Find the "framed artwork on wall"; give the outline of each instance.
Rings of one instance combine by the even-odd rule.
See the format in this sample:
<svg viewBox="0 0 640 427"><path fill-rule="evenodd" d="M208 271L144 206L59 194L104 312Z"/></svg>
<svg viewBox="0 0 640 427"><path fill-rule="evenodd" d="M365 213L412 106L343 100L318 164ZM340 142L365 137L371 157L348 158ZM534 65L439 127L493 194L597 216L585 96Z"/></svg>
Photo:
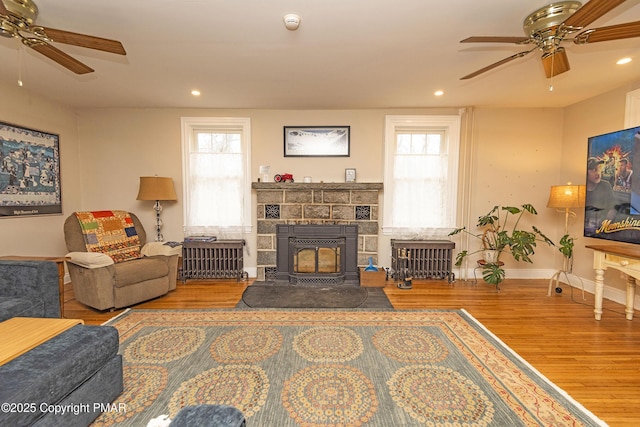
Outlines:
<svg viewBox="0 0 640 427"><path fill-rule="evenodd" d="M584 236L612 241L640 244L640 185L636 178L640 165L640 126L620 130L588 138L586 179Z"/></svg>
<svg viewBox="0 0 640 427"><path fill-rule="evenodd" d="M59 136L54 134L0 122L0 217L9 217L54 214L62 214L60 171Z"/></svg>
<svg viewBox="0 0 640 427"><path fill-rule="evenodd" d="M346 168L345 171L345 182L356 182L356 169L354 168Z"/></svg>
<svg viewBox="0 0 640 427"><path fill-rule="evenodd" d="M350 126L296 126L298 127L284 126L284 157L349 157L350 153Z"/></svg>

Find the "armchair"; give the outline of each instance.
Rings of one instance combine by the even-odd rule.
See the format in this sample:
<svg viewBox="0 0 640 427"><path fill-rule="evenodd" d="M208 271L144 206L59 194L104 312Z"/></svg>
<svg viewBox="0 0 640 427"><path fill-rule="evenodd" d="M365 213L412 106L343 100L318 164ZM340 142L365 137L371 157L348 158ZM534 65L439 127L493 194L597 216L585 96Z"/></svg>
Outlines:
<svg viewBox="0 0 640 427"><path fill-rule="evenodd" d="M74 213L67 218L64 225L65 242L69 251L67 264L76 300L95 309L104 310L126 307L161 296L176 288L179 255L182 247L172 248L158 242L146 242L146 233L137 216L127 212L138 237L142 257L133 259L125 260L102 253L88 251L86 235L78 218L85 213ZM117 211L100 211L108 213Z"/></svg>

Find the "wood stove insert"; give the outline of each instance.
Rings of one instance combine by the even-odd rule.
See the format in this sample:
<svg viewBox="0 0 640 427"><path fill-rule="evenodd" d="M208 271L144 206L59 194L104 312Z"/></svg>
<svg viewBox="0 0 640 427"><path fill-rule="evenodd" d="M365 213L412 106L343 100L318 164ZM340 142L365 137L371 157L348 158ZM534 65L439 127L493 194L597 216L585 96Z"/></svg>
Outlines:
<svg viewBox="0 0 640 427"><path fill-rule="evenodd" d="M358 225L297 225L277 224L276 229L277 249L276 281L284 281L296 285L359 285L359 272L357 266L357 255Z"/></svg>

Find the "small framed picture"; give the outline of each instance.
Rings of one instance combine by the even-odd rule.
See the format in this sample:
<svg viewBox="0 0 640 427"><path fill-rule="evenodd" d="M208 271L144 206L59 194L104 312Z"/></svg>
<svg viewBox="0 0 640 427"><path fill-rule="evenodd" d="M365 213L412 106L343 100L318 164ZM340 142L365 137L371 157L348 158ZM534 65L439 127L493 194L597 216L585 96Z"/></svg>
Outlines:
<svg viewBox="0 0 640 427"><path fill-rule="evenodd" d="M356 180L356 169L354 168L346 168L345 171L345 182L355 182Z"/></svg>

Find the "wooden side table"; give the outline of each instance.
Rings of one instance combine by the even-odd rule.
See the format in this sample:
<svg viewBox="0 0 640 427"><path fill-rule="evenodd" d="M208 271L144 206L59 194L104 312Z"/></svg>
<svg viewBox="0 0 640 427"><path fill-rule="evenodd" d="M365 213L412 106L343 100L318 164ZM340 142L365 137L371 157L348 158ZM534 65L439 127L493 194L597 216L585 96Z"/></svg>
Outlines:
<svg viewBox="0 0 640 427"><path fill-rule="evenodd" d="M603 312L604 278L604 271L609 268L615 269L627 275L626 304L625 312L627 320L632 320L634 313L634 306L636 286L636 280L640 280L640 249L635 246L631 246L620 244L596 244L594 245L587 245L584 247L594 250L594 260L593 267L595 271L595 296L594 311L596 320L600 320Z"/></svg>
<svg viewBox="0 0 640 427"><path fill-rule="evenodd" d="M11 360L32 349L53 337L79 324L84 324L84 320L76 319L29 318L19 317L15 317L0 323L0 334L3 338L4 343L0 351L0 365L4 364Z"/></svg>
<svg viewBox="0 0 640 427"><path fill-rule="evenodd" d="M64 318L64 279L65 271L64 262L71 258L63 257L49 257L27 256L2 256L0 259L4 260L25 261L49 261L56 262L58 269L59 300L60 308L61 318Z"/></svg>

